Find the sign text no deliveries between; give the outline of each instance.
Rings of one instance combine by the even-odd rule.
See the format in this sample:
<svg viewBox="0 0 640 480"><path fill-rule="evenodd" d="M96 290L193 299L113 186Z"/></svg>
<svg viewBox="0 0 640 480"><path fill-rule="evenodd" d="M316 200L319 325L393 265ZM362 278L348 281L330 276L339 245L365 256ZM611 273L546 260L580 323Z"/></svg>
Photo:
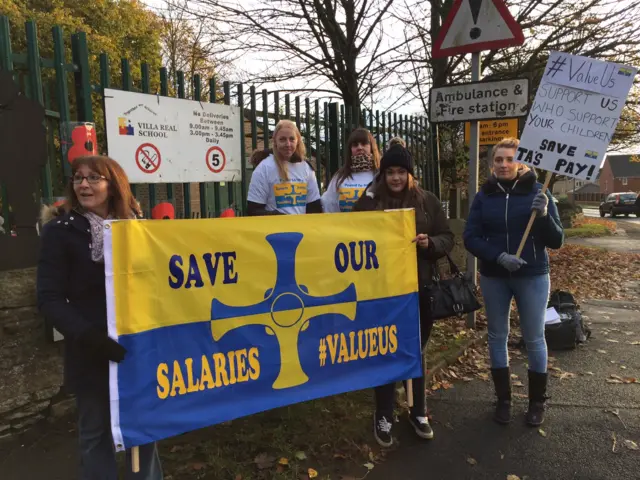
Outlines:
<svg viewBox="0 0 640 480"><path fill-rule="evenodd" d="M430 118L432 122L437 123L495 119L500 118L521 117L527 115L529 82L526 78L502 81L488 82L473 82L430 89Z"/></svg>

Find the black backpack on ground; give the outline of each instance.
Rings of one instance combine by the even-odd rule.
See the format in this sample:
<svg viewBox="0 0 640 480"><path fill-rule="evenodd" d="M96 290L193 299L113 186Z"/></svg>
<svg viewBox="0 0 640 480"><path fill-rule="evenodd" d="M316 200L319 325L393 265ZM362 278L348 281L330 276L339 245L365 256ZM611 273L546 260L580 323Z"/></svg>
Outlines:
<svg viewBox="0 0 640 480"><path fill-rule="evenodd" d="M557 290L551 293L548 305L548 309L554 307L561 319L560 323L545 325L545 334L547 345L550 350L560 350L575 349L577 344L586 342L591 335L591 330L585 326L579 307L572 294L564 291Z"/></svg>

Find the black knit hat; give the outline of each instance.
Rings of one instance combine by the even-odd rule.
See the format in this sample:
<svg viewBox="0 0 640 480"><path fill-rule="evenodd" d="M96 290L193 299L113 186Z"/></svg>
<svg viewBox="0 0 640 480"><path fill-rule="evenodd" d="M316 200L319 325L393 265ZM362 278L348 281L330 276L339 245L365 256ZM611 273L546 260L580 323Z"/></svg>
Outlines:
<svg viewBox="0 0 640 480"><path fill-rule="evenodd" d="M380 166L380 172L382 173L387 169L391 167L401 167L407 170L412 175L414 175L412 156L408 150L400 145L394 145L385 152L382 158Z"/></svg>

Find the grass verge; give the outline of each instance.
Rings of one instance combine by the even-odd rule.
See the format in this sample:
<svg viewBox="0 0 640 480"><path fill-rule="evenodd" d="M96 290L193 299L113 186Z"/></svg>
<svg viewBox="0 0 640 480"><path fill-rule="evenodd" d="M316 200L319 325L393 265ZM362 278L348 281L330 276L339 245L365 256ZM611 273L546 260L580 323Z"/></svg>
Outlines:
<svg viewBox="0 0 640 480"><path fill-rule="evenodd" d="M613 232L605 225L585 225L568 229L565 229L565 236L569 238L588 238L605 236L612 235Z"/></svg>
<svg viewBox="0 0 640 480"><path fill-rule="evenodd" d="M584 218L577 222L573 228L565 229L565 236L569 238L573 237L576 238L585 238L605 236L614 234L616 230L616 223L610 220L599 218L584 217Z"/></svg>

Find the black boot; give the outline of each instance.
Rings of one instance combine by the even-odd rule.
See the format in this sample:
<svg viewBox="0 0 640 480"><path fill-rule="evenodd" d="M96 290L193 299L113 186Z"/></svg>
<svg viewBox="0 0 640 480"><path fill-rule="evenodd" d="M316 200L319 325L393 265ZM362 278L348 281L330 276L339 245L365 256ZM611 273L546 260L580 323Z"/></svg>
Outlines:
<svg viewBox="0 0 640 480"><path fill-rule="evenodd" d="M511 392L510 371L508 367L505 368L491 369L497 400L494 416L494 420L498 423L503 424L508 424L511 420Z"/></svg>
<svg viewBox="0 0 640 480"><path fill-rule="evenodd" d="M540 426L544 421L545 403L548 397L546 395L548 373L541 373L528 370L529 384L529 407L526 413L526 423L530 426Z"/></svg>

